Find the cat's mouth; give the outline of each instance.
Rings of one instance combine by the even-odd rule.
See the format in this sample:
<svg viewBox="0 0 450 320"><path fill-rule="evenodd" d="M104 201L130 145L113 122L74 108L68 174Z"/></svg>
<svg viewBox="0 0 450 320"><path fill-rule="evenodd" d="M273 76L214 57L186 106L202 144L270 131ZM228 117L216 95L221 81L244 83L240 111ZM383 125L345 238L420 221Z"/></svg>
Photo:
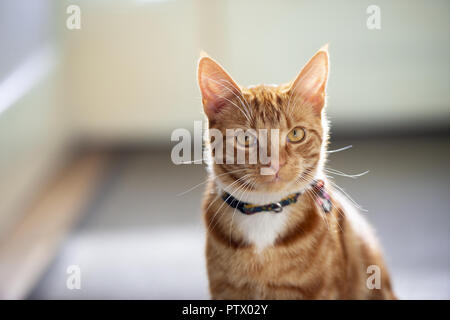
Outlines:
<svg viewBox="0 0 450 320"><path fill-rule="evenodd" d="M282 182L285 181L278 173L274 175L272 175L272 177L271 182L274 183Z"/></svg>
<svg viewBox="0 0 450 320"><path fill-rule="evenodd" d="M311 176L312 168L305 168L301 173L297 174L290 172L283 172L281 171L277 173L269 175L261 175L259 180L259 184L264 188L268 190L272 189L273 190L281 190L285 188L291 187L292 185L297 184L300 186L304 184L308 184Z"/></svg>
<svg viewBox="0 0 450 320"><path fill-rule="evenodd" d="M269 190L271 189L279 191L285 187L289 184L290 184L291 180L290 178L278 173L276 173L276 174L260 176L260 185L264 186L264 188Z"/></svg>

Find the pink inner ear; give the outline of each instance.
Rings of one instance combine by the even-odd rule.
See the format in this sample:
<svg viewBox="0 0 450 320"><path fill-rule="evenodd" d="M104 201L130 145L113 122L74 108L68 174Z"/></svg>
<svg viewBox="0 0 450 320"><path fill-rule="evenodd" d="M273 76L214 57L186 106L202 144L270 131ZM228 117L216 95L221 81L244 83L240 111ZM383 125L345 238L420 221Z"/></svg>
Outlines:
<svg viewBox="0 0 450 320"><path fill-rule="evenodd" d="M328 74L328 55L326 51L319 51L305 66L297 77L292 86L293 94L304 102L310 104L319 114L324 105L326 86Z"/></svg>
<svg viewBox="0 0 450 320"><path fill-rule="evenodd" d="M217 93L219 91L214 91L211 94L205 93L203 99L203 103L205 107L208 111L205 110L208 116L210 115L208 114L215 114L219 112L226 105L228 101L225 99L231 99L225 95L225 94L221 92Z"/></svg>
<svg viewBox="0 0 450 320"><path fill-rule="evenodd" d="M221 86L220 84L214 83L214 81L221 81L214 79L208 79L210 80L205 80L204 89L202 92L203 96L203 102L206 109L205 110L208 116L212 116L220 112L221 109L231 100L233 96L232 89L228 89ZM225 81L223 86L229 86Z"/></svg>
<svg viewBox="0 0 450 320"><path fill-rule="evenodd" d="M201 91L204 108L206 114L209 118L213 118L218 112L232 100L235 94L240 95L240 89L232 79L219 64L208 57L203 57L199 63L198 80Z"/></svg>
<svg viewBox="0 0 450 320"><path fill-rule="evenodd" d="M317 106L323 102L325 94L325 80L326 82L325 73L323 70L318 70L316 65L309 70L304 78L301 83L301 87L299 88L301 97L314 106Z"/></svg>

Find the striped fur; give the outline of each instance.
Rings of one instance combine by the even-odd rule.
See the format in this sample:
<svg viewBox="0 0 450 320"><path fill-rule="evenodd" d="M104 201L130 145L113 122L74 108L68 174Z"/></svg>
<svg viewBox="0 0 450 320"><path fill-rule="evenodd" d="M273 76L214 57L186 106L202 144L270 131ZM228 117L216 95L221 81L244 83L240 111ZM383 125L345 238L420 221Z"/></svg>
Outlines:
<svg viewBox="0 0 450 320"><path fill-rule="evenodd" d="M315 177L323 177L322 170L328 138L328 128L324 111L326 82L328 77L328 52L324 47L311 59L297 78L289 84L277 86L260 85L248 88L239 87L218 64L208 57L203 57L199 64L199 80L205 111L209 121L209 127L225 132L227 128L280 129L279 177L260 175L261 164L219 164L212 162L210 168L211 180L206 189L203 206L207 235L206 255L211 296L215 299L390 299L395 298L378 244L370 228L358 213L342 199L338 193L327 185L332 198L333 210L326 215L316 204L314 192L307 187ZM289 194L304 190L297 203L291 205L278 214L265 212L246 217L226 204L221 197L224 190L242 201L260 204L278 201ZM368 276L367 267L375 265L381 269L381 289L369 289L366 284ZM298 126L304 127L306 134L304 141L294 144L288 142L285 137L291 129Z"/></svg>

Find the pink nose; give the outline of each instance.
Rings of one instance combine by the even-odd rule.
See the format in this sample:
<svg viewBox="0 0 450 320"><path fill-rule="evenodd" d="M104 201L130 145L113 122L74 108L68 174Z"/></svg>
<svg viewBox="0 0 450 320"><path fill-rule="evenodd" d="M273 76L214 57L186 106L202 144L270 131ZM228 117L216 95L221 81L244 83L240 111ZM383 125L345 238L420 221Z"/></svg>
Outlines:
<svg viewBox="0 0 450 320"><path fill-rule="evenodd" d="M270 169L271 168L273 170L274 174L276 174L278 177L279 170L287 163L284 161L279 161L271 163Z"/></svg>

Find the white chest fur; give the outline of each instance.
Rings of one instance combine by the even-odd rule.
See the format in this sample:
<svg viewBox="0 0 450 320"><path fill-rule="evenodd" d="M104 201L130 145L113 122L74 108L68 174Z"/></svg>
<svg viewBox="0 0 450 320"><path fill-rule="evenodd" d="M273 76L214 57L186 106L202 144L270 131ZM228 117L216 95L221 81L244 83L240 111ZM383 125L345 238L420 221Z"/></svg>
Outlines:
<svg viewBox="0 0 450 320"><path fill-rule="evenodd" d="M247 242L254 245L257 251L260 252L268 246L273 245L278 236L286 229L289 211L287 207L282 212L278 213L264 212L257 213L253 215L236 214L234 218L236 226L243 235Z"/></svg>

